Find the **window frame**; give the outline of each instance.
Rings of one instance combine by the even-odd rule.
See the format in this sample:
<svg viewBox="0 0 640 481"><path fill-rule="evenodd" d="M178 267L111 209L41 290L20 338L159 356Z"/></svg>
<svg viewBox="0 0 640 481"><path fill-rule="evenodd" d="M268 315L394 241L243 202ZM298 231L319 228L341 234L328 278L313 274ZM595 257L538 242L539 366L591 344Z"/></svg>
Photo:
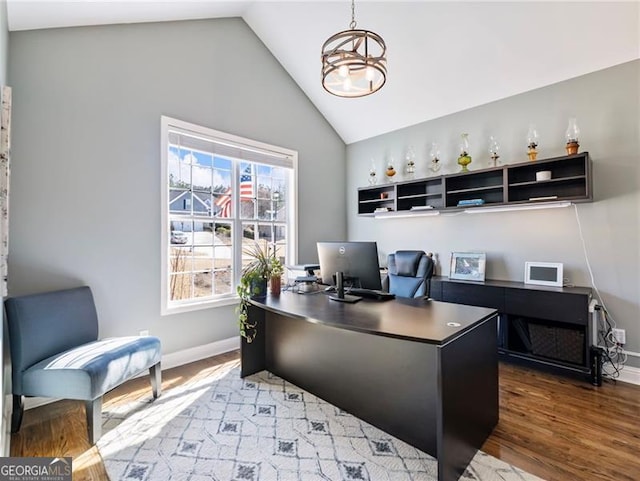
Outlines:
<svg viewBox="0 0 640 481"><path fill-rule="evenodd" d="M298 155L297 151L261 142L162 115L161 120L161 273L161 316L238 304L239 300L236 291L241 275L242 257L242 250L236 247L242 245L242 224L249 222L260 223L260 219L242 219L240 215L240 162L249 162L283 167L280 163L240 158L223 154L218 155L232 160L232 179L233 193L231 201L234 217L230 219L214 217L207 218L207 222L228 221L233 225L233 281L231 293L201 300L195 297L187 301L170 301L168 285L170 277L170 237L169 232L170 218L169 151L169 132L175 132L191 135L224 145L230 145L246 152L261 152L268 156L279 156L288 165L284 166L291 169L289 180L289 193L285 225L287 229L287 245L286 254L287 262L293 264L297 263L298 223L297 215L298 199ZM202 216L192 214L184 220L202 220Z"/></svg>

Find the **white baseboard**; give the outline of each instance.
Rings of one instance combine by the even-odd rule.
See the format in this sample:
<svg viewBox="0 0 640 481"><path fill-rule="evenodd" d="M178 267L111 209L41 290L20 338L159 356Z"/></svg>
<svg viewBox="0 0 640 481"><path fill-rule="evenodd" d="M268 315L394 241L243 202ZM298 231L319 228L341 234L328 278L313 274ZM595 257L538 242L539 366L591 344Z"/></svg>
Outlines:
<svg viewBox="0 0 640 481"><path fill-rule="evenodd" d="M204 345L186 349L164 355L161 362L162 370L164 370L180 366L193 362L217 355L232 351L240 348L240 336L229 338Z"/></svg>
<svg viewBox="0 0 640 481"><path fill-rule="evenodd" d="M617 380L620 381L638 385L640 385L640 368L625 366L620 372L620 374Z"/></svg>
<svg viewBox="0 0 640 481"><path fill-rule="evenodd" d="M169 369L235 350L240 348L240 337L236 336L231 338L225 339L204 345L186 349L163 355L161 362L161 367L163 371ZM25 399L24 406L26 410L61 400L56 398L29 397ZM141 372L137 377L147 376L147 372Z"/></svg>

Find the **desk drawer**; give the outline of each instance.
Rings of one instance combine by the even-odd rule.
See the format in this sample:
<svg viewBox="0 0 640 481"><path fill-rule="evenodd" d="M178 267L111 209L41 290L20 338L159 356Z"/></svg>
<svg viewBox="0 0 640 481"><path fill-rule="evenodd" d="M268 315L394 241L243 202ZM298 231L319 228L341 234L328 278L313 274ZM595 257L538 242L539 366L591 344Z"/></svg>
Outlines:
<svg viewBox="0 0 640 481"><path fill-rule="evenodd" d="M504 300L505 296L505 292L504 288L487 286L482 284L476 285L462 283L442 282L442 300L446 302L492 308L496 309L503 313L505 305Z"/></svg>
<svg viewBox="0 0 640 481"><path fill-rule="evenodd" d="M505 310L508 314L548 320L559 321L573 324L588 325L588 309L589 297L585 295L579 295L562 293L539 291L524 289L511 289L506 293L505 300Z"/></svg>

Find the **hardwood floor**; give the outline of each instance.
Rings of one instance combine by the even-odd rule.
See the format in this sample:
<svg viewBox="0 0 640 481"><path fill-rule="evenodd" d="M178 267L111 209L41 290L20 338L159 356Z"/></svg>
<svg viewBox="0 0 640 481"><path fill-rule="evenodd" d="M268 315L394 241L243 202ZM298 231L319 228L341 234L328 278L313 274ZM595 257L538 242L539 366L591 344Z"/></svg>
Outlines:
<svg viewBox="0 0 640 481"><path fill-rule="evenodd" d="M492 455L549 481L640 481L640 386L606 381L600 389L585 382L552 375L507 364L500 364L500 422L483 447L484 451ZM12 436L11 455L16 456L73 456L74 481L102 481L108 479L100 456L96 448L88 445L83 404L75 401L62 401L26 411L20 433ZM163 391L189 380L206 377L227 363L238 363L238 352L233 352L163 372ZM105 408L149 394L148 377L131 380L107 395L104 402Z"/></svg>
<svg viewBox="0 0 640 481"><path fill-rule="evenodd" d="M640 386L624 383L604 382L602 387L595 387L585 382L547 374L507 364L500 364L500 422L483 447L485 452L550 481L640 481Z"/></svg>

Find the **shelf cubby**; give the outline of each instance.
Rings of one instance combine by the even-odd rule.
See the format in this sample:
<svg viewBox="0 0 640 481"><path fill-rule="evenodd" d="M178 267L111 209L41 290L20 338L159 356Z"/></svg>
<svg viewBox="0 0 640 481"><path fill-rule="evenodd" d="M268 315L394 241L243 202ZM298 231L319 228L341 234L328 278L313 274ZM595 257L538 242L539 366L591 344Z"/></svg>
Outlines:
<svg viewBox="0 0 640 481"><path fill-rule="evenodd" d="M396 186L393 184L385 184L377 186L358 189L358 215L373 215L377 208L386 208L391 211L396 210L395 200L396 198Z"/></svg>
<svg viewBox="0 0 640 481"><path fill-rule="evenodd" d="M504 172L502 168L459 174L455 174L445 177L446 195L446 207L459 207L458 202L463 201L476 199L480 199L485 203L482 205L504 203Z"/></svg>
<svg viewBox="0 0 640 481"><path fill-rule="evenodd" d="M544 160L511 167L507 171L508 181L507 202L534 202L542 200L583 200L592 198L591 187L591 168L588 153L583 153L575 155ZM536 173L541 171L548 171L552 177L547 180L536 180Z"/></svg>
<svg viewBox="0 0 640 481"><path fill-rule="evenodd" d="M410 210L414 207L423 207L430 206L436 209L440 209L444 207L442 188L442 178L437 178L406 182L408 183L398 184L397 189L397 210Z"/></svg>

